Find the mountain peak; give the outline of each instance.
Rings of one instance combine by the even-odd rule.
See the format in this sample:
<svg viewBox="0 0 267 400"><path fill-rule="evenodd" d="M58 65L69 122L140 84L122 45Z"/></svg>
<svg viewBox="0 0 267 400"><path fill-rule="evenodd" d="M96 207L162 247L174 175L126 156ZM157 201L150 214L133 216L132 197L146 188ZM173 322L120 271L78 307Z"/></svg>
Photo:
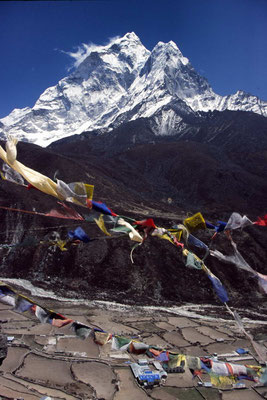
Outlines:
<svg viewBox="0 0 267 400"><path fill-rule="evenodd" d="M126 46L143 46L139 37L133 32L129 32L124 35L125 36L114 38L116 39L112 40L108 47L111 47L115 45Z"/></svg>
<svg viewBox="0 0 267 400"><path fill-rule="evenodd" d="M125 34L122 38L123 40L124 38L130 40L140 41L139 37L133 32L129 32Z"/></svg>
<svg viewBox="0 0 267 400"><path fill-rule="evenodd" d="M85 52L74 72L64 78L55 86L47 89L41 95L32 109L15 110L8 116L0 120L2 134L10 133L16 135L18 139L30 141L45 146L58 139L87 131L99 129L103 131L108 131L121 124L135 119L152 117L157 119L157 134L170 134L170 126L179 126L183 114L201 111L226 110L235 110L248 111L267 116L267 104L254 96L238 91L237 94L223 97L214 93L207 80L197 73L183 54L172 40L166 43L159 41L151 52L146 48L134 32L128 32L124 36L111 39L109 44L101 46L95 45L84 45ZM159 116L162 112L161 128L159 126Z"/></svg>
<svg viewBox="0 0 267 400"><path fill-rule="evenodd" d="M188 63L188 61L183 55L182 53L176 44L172 41L167 42L167 43L160 41L159 41L152 51L152 53L157 57L160 55L165 56L167 57L167 61L170 57L173 57L177 59L184 60L183 64L184 63L184 64ZM187 60L187 62L185 62L186 60Z"/></svg>

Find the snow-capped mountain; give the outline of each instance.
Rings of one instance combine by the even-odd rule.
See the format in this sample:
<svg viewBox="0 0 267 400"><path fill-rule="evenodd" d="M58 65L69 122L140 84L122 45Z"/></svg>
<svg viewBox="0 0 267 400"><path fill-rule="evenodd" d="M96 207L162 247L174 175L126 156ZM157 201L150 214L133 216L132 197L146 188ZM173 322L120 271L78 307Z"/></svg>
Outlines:
<svg viewBox="0 0 267 400"><path fill-rule="evenodd" d="M214 93L207 80L198 74L191 65L188 59L184 57L174 42L165 43L159 42L151 52L145 48L135 33L128 33L120 39L114 39L108 46L100 46L93 50L80 64L73 73L59 81L57 85L46 89L32 108L15 109L7 117L0 119L0 137L7 133L13 134L21 140L28 141L45 146L58 139L91 130L100 129L104 131L108 131L122 123L142 117L154 117L153 130L155 134L162 135L171 134L172 128L178 130L184 126L183 115L193 114L199 111L230 110L250 111L267 117L267 104L256 97L239 90L235 95L221 96Z"/></svg>

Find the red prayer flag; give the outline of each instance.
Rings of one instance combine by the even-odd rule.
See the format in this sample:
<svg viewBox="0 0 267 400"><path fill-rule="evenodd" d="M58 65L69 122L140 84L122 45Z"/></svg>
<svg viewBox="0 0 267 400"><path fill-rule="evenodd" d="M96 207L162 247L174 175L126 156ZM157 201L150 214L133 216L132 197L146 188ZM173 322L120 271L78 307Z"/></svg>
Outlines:
<svg viewBox="0 0 267 400"><path fill-rule="evenodd" d="M84 218L77 212L73 209L67 206L66 204L58 202L63 208L63 210L59 210L53 209L48 213L45 214L45 216L61 218L70 219L80 220L84 220Z"/></svg>
<svg viewBox="0 0 267 400"><path fill-rule="evenodd" d="M267 226L267 213L266 215L261 218L262 217L258 217L258 220L257 221L252 224L254 224L262 226Z"/></svg>
<svg viewBox="0 0 267 400"><path fill-rule="evenodd" d="M135 221L135 224L139 225L143 227L147 227L154 228L155 230L156 226L152 218L148 218L148 219L140 221Z"/></svg>

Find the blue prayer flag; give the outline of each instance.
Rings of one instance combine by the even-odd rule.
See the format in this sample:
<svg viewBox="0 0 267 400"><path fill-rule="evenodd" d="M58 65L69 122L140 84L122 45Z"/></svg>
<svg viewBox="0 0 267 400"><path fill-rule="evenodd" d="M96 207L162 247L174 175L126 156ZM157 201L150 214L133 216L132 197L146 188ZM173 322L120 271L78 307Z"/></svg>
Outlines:
<svg viewBox="0 0 267 400"><path fill-rule="evenodd" d="M111 209L108 208L107 205L101 202L97 202L92 200L92 207L94 210L110 216L114 215L114 214Z"/></svg>
<svg viewBox="0 0 267 400"><path fill-rule="evenodd" d="M220 225L218 226L216 226L215 229L218 233L224 231L225 227L226 227L227 223L222 221L218 221L216 222Z"/></svg>
<svg viewBox="0 0 267 400"><path fill-rule="evenodd" d="M84 231L81 227L77 227L74 231L69 231L68 234L69 237L76 240L80 240L86 243L90 242L91 240L90 238Z"/></svg>
<svg viewBox="0 0 267 400"><path fill-rule="evenodd" d="M201 248L208 249L208 246L200 240L192 235L193 234L189 234L188 241L188 243L197 247Z"/></svg>
<svg viewBox="0 0 267 400"><path fill-rule="evenodd" d="M228 295L225 289L220 281L217 277L212 274L212 275L208 273L208 276L211 281L216 292L220 300L224 303L228 301L229 301Z"/></svg>

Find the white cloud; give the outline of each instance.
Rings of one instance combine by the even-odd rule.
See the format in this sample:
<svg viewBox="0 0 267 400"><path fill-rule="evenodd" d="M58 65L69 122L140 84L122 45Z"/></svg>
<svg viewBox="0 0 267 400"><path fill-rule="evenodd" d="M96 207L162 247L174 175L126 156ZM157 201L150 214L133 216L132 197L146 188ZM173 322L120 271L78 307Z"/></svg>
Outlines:
<svg viewBox="0 0 267 400"><path fill-rule="evenodd" d="M87 43L89 44L82 43L81 45L77 46L76 50L72 51L68 51L60 50L62 53L66 54L72 58L73 60L74 58L73 64L67 69L70 70L73 68L77 68L89 55L92 51L100 51L105 48L107 48L116 41L119 37L120 36L114 36L116 37L109 38L107 43L104 45L99 45L92 43Z"/></svg>

